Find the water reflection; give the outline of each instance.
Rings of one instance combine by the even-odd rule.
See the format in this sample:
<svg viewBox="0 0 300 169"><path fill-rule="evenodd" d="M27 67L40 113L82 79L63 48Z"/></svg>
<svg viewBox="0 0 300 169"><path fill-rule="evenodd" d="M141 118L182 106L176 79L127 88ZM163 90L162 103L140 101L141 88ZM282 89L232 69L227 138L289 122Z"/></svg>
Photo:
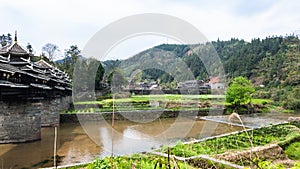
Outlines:
<svg viewBox="0 0 300 169"><path fill-rule="evenodd" d="M116 121L115 123L114 130L111 129L110 122L89 122L84 124L84 130L79 123L77 124L72 123L62 124L58 129L57 156L58 154L59 165L64 165L82 162L87 162L92 160L97 156L110 155L112 149L115 155L149 150L160 147L162 145L173 143L183 138L187 139L203 137L210 130L206 125L208 124L203 121L196 121L189 132L184 131L184 126L188 125L189 121L187 120L183 120L178 123L176 128L170 130L170 132L164 132L174 124L174 119L162 119L147 123L141 124L128 121ZM4 168L36 168L53 166L53 154L54 132L54 128L42 128L42 140L30 143L14 144L0 144L0 154L4 164ZM231 127L225 124L215 125L218 123L212 122L208 122L213 124L217 127L212 134L215 135L240 130L240 127ZM85 133L89 133L89 136Z"/></svg>
<svg viewBox="0 0 300 169"><path fill-rule="evenodd" d="M37 168L42 167L53 166L53 154L54 132L54 128L42 128L42 140L28 143L14 144L0 144L0 156L4 164L4 168ZM95 154L96 154L102 151L102 148L96 144L85 134L80 125L76 124L63 124L58 128L57 151L59 161L62 160L61 164L68 164L78 162L82 162L87 161L94 158Z"/></svg>
<svg viewBox="0 0 300 169"><path fill-rule="evenodd" d="M241 115L240 117L243 122L244 125L249 128L255 128L264 126L268 125L272 125L279 124L284 122L288 122L288 118L291 117L300 117L300 113L283 113L274 112L270 113L255 114L245 115ZM208 116L204 117L201 117L201 119L204 119L213 121L218 122L228 122L228 116ZM237 124L241 124L239 120L236 118L234 118L230 121L233 123Z"/></svg>

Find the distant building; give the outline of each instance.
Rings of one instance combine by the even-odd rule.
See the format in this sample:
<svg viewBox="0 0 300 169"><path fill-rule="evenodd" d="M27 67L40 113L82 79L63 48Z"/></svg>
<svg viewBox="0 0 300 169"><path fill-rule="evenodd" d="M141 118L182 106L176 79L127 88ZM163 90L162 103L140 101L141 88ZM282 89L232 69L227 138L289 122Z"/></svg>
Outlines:
<svg viewBox="0 0 300 169"><path fill-rule="evenodd" d="M225 83L212 83L214 84L209 84L212 90L213 89L224 89L225 87Z"/></svg>
<svg viewBox="0 0 300 169"><path fill-rule="evenodd" d="M182 92L187 91L188 93L201 94L205 94L209 93L210 87L209 85L205 84L203 80L187 80L189 81L179 82L178 85L178 89Z"/></svg>
<svg viewBox="0 0 300 169"><path fill-rule="evenodd" d="M128 86L127 85L127 89L132 90L152 90L157 89L159 88L159 84L155 81L151 81L153 82L142 82L136 83L130 82Z"/></svg>
<svg viewBox="0 0 300 169"><path fill-rule="evenodd" d="M158 89L159 85L158 84L154 84L150 86L149 89L150 90Z"/></svg>
<svg viewBox="0 0 300 169"><path fill-rule="evenodd" d="M219 77L213 77L211 78L210 79L210 80L208 84L209 86L210 84L211 89L225 89L225 83L221 83Z"/></svg>
<svg viewBox="0 0 300 169"><path fill-rule="evenodd" d="M178 84L178 88L180 89L184 88L185 89L196 89L196 88L198 89L199 87L204 85L204 81L202 80L187 80L189 81L179 82Z"/></svg>

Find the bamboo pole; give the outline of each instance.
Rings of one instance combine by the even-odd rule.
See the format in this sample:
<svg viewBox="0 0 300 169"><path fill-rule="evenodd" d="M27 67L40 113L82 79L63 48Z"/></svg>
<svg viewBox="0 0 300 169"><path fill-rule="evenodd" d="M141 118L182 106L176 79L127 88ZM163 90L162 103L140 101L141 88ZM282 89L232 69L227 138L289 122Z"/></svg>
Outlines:
<svg viewBox="0 0 300 169"><path fill-rule="evenodd" d="M54 132L54 167L57 168L56 156L57 152L57 127L55 127Z"/></svg>
<svg viewBox="0 0 300 169"><path fill-rule="evenodd" d="M112 111L112 115L111 130L112 143L111 152L111 158L112 156L111 161L111 168L114 169L113 159L114 153L114 116L115 108L114 110L115 106L114 104L115 98L114 93L113 95L113 100L112 100L113 102L112 107L113 105Z"/></svg>

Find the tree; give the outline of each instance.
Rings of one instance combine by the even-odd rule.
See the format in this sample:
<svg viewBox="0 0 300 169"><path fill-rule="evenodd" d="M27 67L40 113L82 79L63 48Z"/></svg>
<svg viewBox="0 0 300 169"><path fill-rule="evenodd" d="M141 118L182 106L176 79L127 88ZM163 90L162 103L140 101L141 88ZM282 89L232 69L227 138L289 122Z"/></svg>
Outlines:
<svg viewBox="0 0 300 169"><path fill-rule="evenodd" d="M143 72L139 69L135 70L131 75L130 80L131 83L137 83L142 81L142 76Z"/></svg>
<svg viewBox="0 0 300 169"><path fill-rule="evenodd" d="M53 61L57 55L59 51L60 51L58 46L54 44L48 43L42 47L42 52L46 53L45 54L49 59L49 60L53 62Z"/></svg>
<svg viewBox="0 0 300 169"><path fill-rule="evenodd" d="M73 74L69 74L72 75L76 75L72 77L73 83L76 84L76 91L91 90L99 89L99 86L104 74L104 69L99 61L93 58L87 58L82 57L78 58L76 63L72 66L73 68Z"/></svg>
<svg viewBox="0 0 300 169"><path fill-rule="evenodd" d="M11 33L10 35L9 33L6 35L2 34L4 35L0 36L0 43L3 48L5 46L12 43Z"/></svg>
<svg viewBox="0 0 300 169"><path fill-rule="evenodd" d="M239 77L234 78L234 79L228 88L226 92L226 100L229 104L230 103L236 107L234 108L238 108L241 104L248 104L251 102L252 96L252 95L255 91L251 83L247 78L239 76Z"/></svg>
<svg viewBox="0 0 300 169"><path fill-rule="evenodd" d="M34 53L32 52L34 51L32 45L29 43L28 42L26 47L27 49L30 53Z"/></svg>
<svg viewBox="0 0 300 169"><path fill-rule="evenodd" d="M288 109L295 110L300 110L300 94L299 96L300 90L300 86L298 86L294 87L291 91L286 91L280 95L282 96L280 97L283 97L283 107Z"/></svg>
<svg viewBox="0 0 300 169"><path fill-rule="evenodd" d="M128 84L128 82L125 76L123 71L121 69L117 68L115 69L111 72L110 73L107 78L107 82L109 83L112 88L113 91L117 92L121 90L122 86L124 86Z"/></svg>
<svg viewBox="0 0 300 169"><path fill-rule="evenodd" d="M93 80L95 83L95 88L96 90L100 89L100 82L101 82L103 78L104 72L105 71L101 64L101 62L93 58L87 58L87 59L82 57L82 60L85 61L80 63L84 63L86 64L82 64L85 74L82 76L87 76L88 78L88 80L87 81L91 83ZM96 72L95 76L96 77L92 76ZM78 65L77 63L76 65Z"/></svg>
<svg viewBox="0 0 300 169"><path fill-rule="evenodd" d="M66 71L69 75L71 77L72 77L74 69L75 64L78 59L80 56L80 52L82 52L78 49L77 45L71 45L69 49L65 50L65 56L63 66Z"/></svg>

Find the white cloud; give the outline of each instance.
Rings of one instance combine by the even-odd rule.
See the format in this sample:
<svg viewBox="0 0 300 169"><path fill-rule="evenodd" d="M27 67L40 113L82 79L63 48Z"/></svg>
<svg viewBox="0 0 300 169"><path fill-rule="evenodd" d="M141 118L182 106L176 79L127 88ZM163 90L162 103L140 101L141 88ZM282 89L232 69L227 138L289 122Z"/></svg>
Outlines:
<svg viewBox="0 0 300 169"><path fill-rule="evenodd" d="M39 53L43 45L49 42L57 44L62 50L76 44L82 49L85 44L98 30L116 20L126 16L142 13L158 13L169 14L187 21L194 25L207 36L208 40L215 40L218 38L226 40L232 37L241 38L248 40L258 37L262 38L269 35L282 35L289 34L300 28L300 14L298 11L300 8L300 3L296 0L284 1L286 0L268 1L261 2L254 0L258 3L235 0L223 1L219 0L215 1L196 1L190 0L186 1L162 0L146 0L142 1L136 0L112 0L108 1L76 0L28 0L24 1L12 0L3 0L0 5L1 24L0 33L12 33L18 29L20 42L25 46L29 41Z"/></svg>

